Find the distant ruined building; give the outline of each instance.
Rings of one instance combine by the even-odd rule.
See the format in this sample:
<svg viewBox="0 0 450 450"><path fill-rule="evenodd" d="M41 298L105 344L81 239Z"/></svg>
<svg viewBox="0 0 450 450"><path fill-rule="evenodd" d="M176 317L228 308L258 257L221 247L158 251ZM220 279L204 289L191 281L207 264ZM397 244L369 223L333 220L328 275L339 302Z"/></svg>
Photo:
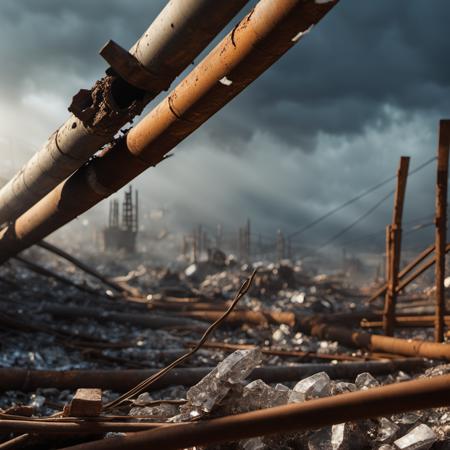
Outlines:
<svg viewBox="0 0 450 450"><path fill-rule="evenodd" d="M122 250L128 253L136 253L136 241L139 225L138 191L134 190L134 202L133 199L133 191L130 185L128 190L124 192L124 199L122 205L122 213L120 221L119 200L113 198L110 202L108 226L103 231L103 240L105 250Z"/></svg>

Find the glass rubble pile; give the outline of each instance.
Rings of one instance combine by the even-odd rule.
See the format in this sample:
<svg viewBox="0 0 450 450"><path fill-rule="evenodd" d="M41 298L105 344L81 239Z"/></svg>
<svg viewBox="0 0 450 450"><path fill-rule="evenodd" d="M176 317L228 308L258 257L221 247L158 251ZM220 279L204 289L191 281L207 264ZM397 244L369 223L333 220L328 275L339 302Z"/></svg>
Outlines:
<svg viewBox="0 0 450 450"><path fill-rule="evenodd" d="M212 371L186 393L186 402L179 409L174 405L162 405L151 408L143 407L130 410L131 415L142 416L152 414L166 418L169 422L197 419L201 416L217 417L223 415L242 413L292 403L301 403L314 399L374 388L382 384L369 373L360 373L353 383L333 380L324 372L317 373L299 381L290 388L282 384L269 385L259 379L249 382L245 379L262 360L260 351L256 348L251 350L237 351L227 357ZM423 411L416 413L408 413L368 420L338 424L313 431L254 438L236 443L236 448L244 450L272 449L276 450L304 448L310 450L343 450L369 448L384 450L425 450L431 448L450 424L450 409L442 408L442 410ZM135 404L141 403L145 400L151 401L150 394L142 394ZM450 365L433 370L441 373L450 369ZM219 446L211 447L216 450L229 448L227 443L224 447ZM173 412L173 417L169 417L168 411Z"/></svg>
<svg viewBox="0 0 450 450"><path fill-rule="evenodd" d="M247 412L369 389L382 385L413 379L418 374L401 372L375 377L368 373L361 373L353 379L332 379L323 371L293 382L268 383L260 379L248 379L256 366L286 366L307 362L325 362L336 364L340 355L364 359L365 351L348 348L336 342L321 340L301 332L286 323L269 323L265 326L243 322L240 326L220 326L209 343L251 345L255 348L234 351L204 346L187 364L191 367L214 367L209 374L189 388L175 386L142 394L133 401L125 412L136 421L186 422ZM113 369L162 368L184 352L203 334L201 329L153 328L112 320L100 319L88 316L81 318L59 318L45 311L49 305L100 308L108 301L108 311L143 314L142 305L127 304L123 306L116 300L87 296L73 288L55 284L51 290L42 288L35 276L23 269L16 269L14 277L22 287L20 291L12 289L9 294L9 312L26 321L31 315L37 323L52 323L59 331L82 338L90 336L115 344L103 349L68 347L58 335L34 331L33 336L0 329L2 344L0 367L20 367L32 369ZM275 449L339 450L369 448L385 450L441 448L450 437L450 408L439 408L335 425L312 431L253 438L220 446L208 447L212 450L235 448L248 450ZM347 285L346 280L336 276L319 276L307 273L300 265L262 265L250 293L242 299L237 310L294 312L300 315L346 313L359 311L363 294ZM233 298L243 279L250 274L251 267L210 267L206 263L188 276L178 268L159 270L142 267L125 277L139 290L150 293L147 302L154 314L167 314L159 305L170 298L171 305L184 305L180 311L190 311L188 306L208 302L217 309ZM70 400L74 391L48 388L32 392L8 391L0 395L0 407L4 412L28 404L36 417L49 416ZM430 377L450 373L450 364L429 368L422 376ZM267 348L274 350L303 352L307 355L302 358L262 352ZM114 260L105 270L115 274L126 273L119 260ZM106 390L102 393L105 402L116 398L118 393ZM430 340L432 330L422 329L423 337ZM411 330L400 330L401 335L412 337Z"/></svg>

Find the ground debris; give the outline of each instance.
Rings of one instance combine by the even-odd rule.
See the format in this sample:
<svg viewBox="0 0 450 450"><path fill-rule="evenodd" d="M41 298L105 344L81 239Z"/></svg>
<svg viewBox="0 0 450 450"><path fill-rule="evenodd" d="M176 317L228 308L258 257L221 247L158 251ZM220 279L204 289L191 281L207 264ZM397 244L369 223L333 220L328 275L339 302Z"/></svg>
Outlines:
<svg viewBox="0 0 450 450"><path fill-rule="evenodd" d="M326 317L332 310L339 321L360 314L362 310L355 301L358 297L345 279L338 276L314 276L298 265L284 261L280 264L261 264L252 288L242 299L234 312L255 312L266 317L265 323L245 321L227 323L216 330L212 339L189 360L189 367L215 367L195 386L173 386L144 393L115 413L127 417L134 423L185 422L198 421L291 404L298 404L412 379L418 375L408 369L381 376L363 370L343 379L318 370L282 383L269 381L258 374L259 370L278 366L288 369L307 363L328 363L327 368L342 367L340 361L363 362L372 358L370 352L350 349L339 343L318 338L299 331L294 325L275 321L269 314L289 313L302 317ZM51 324L53 332L40 331L33 333L33 339L27 339L26 331L2 330L2 353L0 366L33 369L110 369L161 368L189 350L198 340L204 330L178 327L164 329L126 323L117 319L131 314L178 318L183 312L196 311L200 314L213 311L220 316L228 306L243 279L249 275L251 266L200 263L193 276L186 276L183 268L155 269L138 262L134 272L116 260L95 267L122 278L119 274L139 272L139 276L124 276L133 288L142 292L144 301L123 303L87 295L71 287L60 288L56 282L50 291L35 280L37 276L20 267L14 276L23 286L20 296L12 289L9 295L11 300L3 300L7 312L26 323L33 314L34 323ZM397 414L376 419L342 423L312 431L271 435L213 446L208 449L325 449L382 448L399 450L410 434L422 424L434 433L434 443L428 444L431 434L412 433L417 439L411 445L435 445L446 440L450 434L450 412L447 407L438 409ZM47 417L62 410L63 406L71 401L75 391L48 388L29 393L14 391L5 392L0 399L0 406L4 413L32 414L36 417ZM109 314L90 315L68 318L52 316L45 312L57 308L75 308L79 311L104 310ZM426 370L422 377L430 377L450 373L449 365L439 365ZM104 403L114 400L119 393L103 390ZM56 271L54 260L50 259L44 262ZM429 330L423 330L424 338L429 339ZM400 330L403 337L411 337L405 330ZM90 280L92 288L99 289L99 285ZM118 436L118 432L111 432L108 437ZM77 273L77 283L84 281ZM384 357L373 355L373 361Z"/></svg>

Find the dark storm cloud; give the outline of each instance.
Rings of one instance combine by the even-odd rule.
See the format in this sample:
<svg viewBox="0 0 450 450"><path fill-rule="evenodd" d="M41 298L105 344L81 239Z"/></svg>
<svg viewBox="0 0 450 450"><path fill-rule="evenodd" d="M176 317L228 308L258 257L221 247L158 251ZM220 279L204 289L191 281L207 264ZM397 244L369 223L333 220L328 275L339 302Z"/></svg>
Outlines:
<svg viewBox="0 0 450 450"><path fill-rule="evenodd" d="M41 90L55 90L62 95L72 94L74 89L89 86L71 86L70 76L89 81L100 77L106 65L97 52L109 38L113 39L126 47L130 47L147 27L162 8L166 2L162 0L145 1L137 0L126 2L119 0L81 0L74 2L47 0L1 0L0 5L0 53L4 62L2 65L0 85L4 95L20 96L25 83L33 80Z"/></svg>
<svg viewBox="0 0 450 450"><path fill-rule="evenodd" d="M450 68L446 56L450 45L445 38L450 20L450 5L447 0L435 0L431 3L420 0L380 0L374 1L342 0L340 4L308 35L252 87L214 119L206 130L218 145L228 148L239 147L241 141L248 141L256 129L264 128L291 145L307 151L314 148L317 131L338 134L358 133L369 123L384 119L383 108L387 103L406 110L448 109L450 105ZM62 2L53 0L4 0L0 2L1 56L6 63L2 68L1 88L6 93L19 95L22 84L31 79L38 82L41 89L54 89L65 93L77 87L55 80L54 73L64 80L64 74L71 74L78 79L92 80L100 76L106 66L96 52L110 37L129 48L166 3L162 0L153 1L135 0L127 3L122 0Z"/></svg>
<svg viewBox="0 0 450 450"><path fill-rule="evenodd" d="M447 56L450 50L450 43L446 38L450 21L450 3L445 0L426 2L419 0L380 0L374 1L342 0L340 4L309 34L247 92L235 101L234 105L221 113L222 120L247 124L249 131L264 127L294 147L300 146L304 151L313 150L317 131L338 134L360 133L366 125L379 120L386 120L383 109L386 104L410 111L448 110L450 106L450 66ZM218 120L211 127L211 132L222 125Z"/></svg>

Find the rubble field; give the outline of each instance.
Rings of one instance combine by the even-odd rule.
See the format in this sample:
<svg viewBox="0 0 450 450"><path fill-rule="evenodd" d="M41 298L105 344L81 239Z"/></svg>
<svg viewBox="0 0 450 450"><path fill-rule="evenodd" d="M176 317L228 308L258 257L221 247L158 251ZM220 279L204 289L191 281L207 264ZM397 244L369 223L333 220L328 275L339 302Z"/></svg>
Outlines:
<svg viewBox="0 0 450 450"><path fill-rule="evenodd" d="M22 425L14 432L1 432L4 444L20 439L18 448L61 448L96 439L113 439L127 435L123 425L158 427L168 424L192 423L285 405L306 404L312 401L450 373L450 366L443 361L376 352L366 348L351 348L336 341L323 339L305 331L301 324L311 318L337 319L343 328L367 331L363 317L371 321L379 312L379 304L368 305L366 299L375 286L360 289L352 285L344 274L327 275L314 273L293 262L240 264L233 259L174 264L171 268L151 268L139 261L132 261L136 268L130 271L131 261L111 258L100 261L89 257L90 264L126 289L127 295L117 293L67 263L33 249L26 256L26 261L36 261L49 272L45 276L21 261L13 261L1 267L0 280L2 284L1 345L0 374L2 390L0 405L2 418ZM450 409L442 407L403 412L335 424L320 428L271 434L236 440L231 434L225 442L195 446L207 449L384 449L450 449ZM81 397L81 411L92 399L94 389L98 395L96 421L108 421L109 427L99 434L36 432L33 424L69 423ZM399 300L398 311L426 313L432 306L429 287L415 284ZM190 356L146 386L134 387L184 355L197 344L208 326L215 321L219 322L206 341ZM398 328L397 337L432 340L432 328ZM241 295L227 319L222 317L239 291ZM52 273L64 274L64 280L51 278ZM94 417L84 418L85 423L93 423ZM381 334L375 324L370 332ZM249 281L242 292L244 280Z"/></svg>

